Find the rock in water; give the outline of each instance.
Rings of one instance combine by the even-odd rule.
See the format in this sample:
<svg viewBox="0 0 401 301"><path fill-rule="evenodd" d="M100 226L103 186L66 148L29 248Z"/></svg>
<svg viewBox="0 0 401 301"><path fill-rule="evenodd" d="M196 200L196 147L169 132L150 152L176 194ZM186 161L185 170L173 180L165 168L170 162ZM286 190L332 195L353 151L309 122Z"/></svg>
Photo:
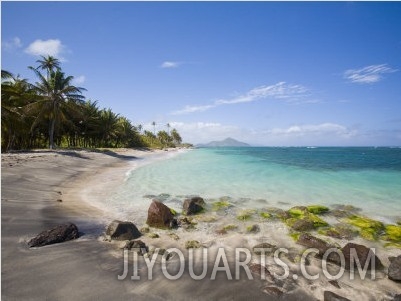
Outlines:
<svg viewBox="0 0 401 301"><path fill-rule="evenodd" d="M193 197L189 199L186 199L183 204L183 214L188 215L192 215L200 212L204 209L205 205L203 198L199 197Z"/></svg>
<svg viewBox="0 0 401 301"><path fill-rule="evenodd" d="M401 281L401 255L398 256L398 257L391 259L391 261L390 265L388 269L388 278L394 281Z"/></svg>
<svg viewBox="0 0 401 301"><path fill-rule="evenodd" d="M115 220L108 226L106 233L106 235L110 235L111 239L118 240L132 240L140 237L141 235L140 231L139 231L135 225L131 222L126 221L126 222Z"/></svg>
<svg viewBox="0 0 401 301"><path fill-rule="evenodd" d="M350 300L344 297L338 295L330 291L325 291L324 294L324 301L350 301Z"/></svg>
<svg viewBox="0 0 401 301"><path fill-rule="evenodd" d="M319 250L319 256L322 257L328 249L336 247L332 245L319 238L318 238L307 233L302 233L299 237L297 243L301 245L305 246L309 248L315 248Z"/></svg>
<svg viewBox="0 0 401 301"><path fill-rule="evenodd" d="M153 200L148 210L148 215L146 223L150 226L152 227L163 228L161 229L169 228L173 223L173 215L171 212L170 208L158 201L154 200Z"/></svg>
<svg viewBox="0 0 401 301"><path fill-rule="evenodd" d="M59 225L49 230L44 231L39 234L28 242L28 247L39 247L52 244L68 241L79 237L78 229L76 225L72 223L67 223L69 224Z"/></svg>

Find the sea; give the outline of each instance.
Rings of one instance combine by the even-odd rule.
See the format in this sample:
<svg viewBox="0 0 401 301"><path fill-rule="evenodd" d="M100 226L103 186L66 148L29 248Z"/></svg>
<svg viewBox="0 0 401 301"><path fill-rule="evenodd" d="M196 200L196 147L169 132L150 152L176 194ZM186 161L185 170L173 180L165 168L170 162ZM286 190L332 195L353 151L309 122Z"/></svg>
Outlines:
<svg viewBox="0 0 401 301"><path fill-rule="evenodd" d="M318 204L334 207L338 205L351 205L361 209L361 213L384 222L392 223L401 219L401 148L379 147L221 147L217 148L204 148L175 152L159 159L133 163L132 169L127 173L125 181L107 201L107 205L121 216L127 218L134 215L143 216L151 201L156 198L175 210L181 211L183 200L190 196L201 196L208 202L219 200L228 200L240 208L251 208L276 207L289 210L292 206Z"/></svg>

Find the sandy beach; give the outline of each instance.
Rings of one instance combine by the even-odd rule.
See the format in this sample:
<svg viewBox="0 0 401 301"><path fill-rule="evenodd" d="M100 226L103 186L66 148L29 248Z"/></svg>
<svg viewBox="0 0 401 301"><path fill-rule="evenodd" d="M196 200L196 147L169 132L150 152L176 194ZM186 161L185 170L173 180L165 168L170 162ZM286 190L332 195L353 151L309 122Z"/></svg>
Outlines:
<svg viewBox="0 0 401 301"><path fill-rule="evenodd" d="M199 220L198 231L175 230L180 239L177 241L171 238L171 231L156 230L160 237L156 239L145 236L139 238L149 246L184 249L184 242L195 238L210 250L207 277L201 280L193 280L186 269L181 278L175 281L165 278L159 260L155 263L152 280L148 280L148 273L142 257L139 272L140 280L131 280L132 268L125 280L117 280L124 269L122 242L104 242L103 234L107 226L113 219L113 213L103 211L94 201L106 198L124 179L126 173L137 162L165 157L171 152L121 149L105 152L73 151L34 151L26 153L2 154L2 236L1 240L2 280L2 300L193 300L235 300L252 299L276 300L277 296L266 290L270 285L269 281L260 279L249 280L246 273L240 274L239 280L228 280L224 272L219 272L215 281L208 277L215 263L213 255L221 248L226 249L228 262L235 262L233 251L236 247L250 248L266 239L295 250L303 249L288 238L286 227L279 223L263 224L262 235L245 234L241 229L224 236L219 236ZM324 290L330 290L353 300L385 300L391 300L396 293L401 293L400 285L387 279L385 272L377 272L377 281L340 279L340 288L335 287L323 278L315 281L294 277L291 281L283 282L281 287L285 293L280 300L323 300ZM26 242L39 233L56 225L71 222L77 225L81 234L80 239L38 248L28 248ZM393 249L388 254L378 253L385 267L389 264L388 255L396 256L401 253ZM292 277L298 269L295 264L289 269ZM178 265L177 258L172 258L170 266Z"/></svg>

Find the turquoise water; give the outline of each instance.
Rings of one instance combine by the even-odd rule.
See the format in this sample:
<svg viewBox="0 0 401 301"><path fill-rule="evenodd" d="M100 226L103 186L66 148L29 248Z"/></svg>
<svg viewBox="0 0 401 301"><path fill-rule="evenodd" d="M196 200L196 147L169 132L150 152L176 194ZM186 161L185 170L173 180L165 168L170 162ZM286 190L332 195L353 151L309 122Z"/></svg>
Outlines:
<svg viewBox="0 0 401 301"><path fill-rule="evenodd" d="M199 195L207 199L215 199L227 195L240 207L248 207L257 208L270 206L288 208L294 205L321 204L329 205L340 204L350 204L362 208L365 214L378 218L387 219L401 216L401 148L304 148L300 147L288 148L248 147L244 148L207 148L192 150L168 159L142 166L132 171L124 184L110 201L118 211L127 212L138 210L146 210L152 195L162 195L161 199L175 209L179 209L186 195Z"/></svg>

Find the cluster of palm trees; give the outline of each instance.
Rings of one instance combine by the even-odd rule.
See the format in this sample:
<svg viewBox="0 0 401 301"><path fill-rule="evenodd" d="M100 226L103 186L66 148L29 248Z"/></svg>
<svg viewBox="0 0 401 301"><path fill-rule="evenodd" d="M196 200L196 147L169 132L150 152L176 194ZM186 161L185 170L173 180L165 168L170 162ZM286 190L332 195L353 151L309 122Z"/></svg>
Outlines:
<svg viewBox="0 0 401 301"><path fill-rule="evenodd" d="M52 149L56 147L79 147L89 148L112 147L173 147L183 142L179 134L174 128L170 133L170 125L167 124L167 131L155 132L156 122L152 123L154 131L142 131L142 125L135 126L125 117L115 113L110 109L100 109L96 101L86 100L82 93L86 89L72 85L73 76L66 76L60 66L60 62L56 57L48 56L37 61L38 67L28 67L37 75L38 81L33 84L5 70L1 70L1 143L2 151L48 147Z"/></svg>

